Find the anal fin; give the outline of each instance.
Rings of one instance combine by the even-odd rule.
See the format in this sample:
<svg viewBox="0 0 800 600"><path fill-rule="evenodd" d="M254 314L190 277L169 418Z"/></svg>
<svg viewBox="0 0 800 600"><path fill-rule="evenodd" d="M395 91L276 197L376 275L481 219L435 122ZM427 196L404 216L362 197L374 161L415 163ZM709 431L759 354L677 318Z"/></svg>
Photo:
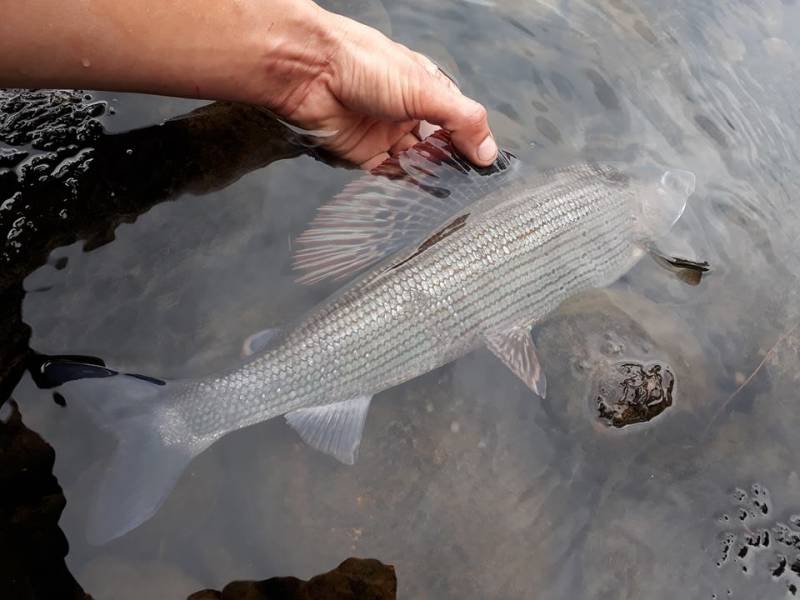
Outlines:
<svg viewBox="0 0 800 600"><path fill-rule="evenodd" d="M295 410L285 415L286 420L297 432L304 441L314 448L332 456L344 464L351 465L355 463L371 399L371 396L361 396L353 399L320 406Z"/></svg>
<svg viewBox="0 0 800 600"><path fill-rule="evenodd" d="M546 379L540 364L529 328L516 328L505 332L490 334L486 336L487 347L516 375L535 393L544 400L546 393Z"/></svg>

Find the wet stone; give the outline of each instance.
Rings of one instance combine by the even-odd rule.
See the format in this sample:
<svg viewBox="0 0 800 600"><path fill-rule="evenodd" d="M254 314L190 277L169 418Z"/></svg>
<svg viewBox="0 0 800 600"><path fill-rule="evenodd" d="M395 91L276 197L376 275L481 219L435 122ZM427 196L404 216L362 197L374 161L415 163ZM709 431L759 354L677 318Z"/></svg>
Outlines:
<svg viewBox="0 0 800 600"><path fill-rule="evenodd" d="M620 290L607 289L591 292L562 305L558 312L537 328L536 341L540 349L549 384L548 396L558 400L552 404L552 414L572 432L581 431L589 444L611 442L624 427L626 432L642 431L643 427L628 427L636 423L652 422L655 416L664 415L665 419L655 420L672 428L679 419L693 419L704 411L704 403L709 394L706 357L686 323L674 313L640 295ZM565 361L550 361L549 356L572 357Z"/></svg>
<svg viewBox="0 0 800 600"><path fill-rule="evenodd" d="M622 362L617 364L607 373L602 375L597 387L597 392L594 399L597 417L600 421L609 426L620 428L637 423L647 422L660 414L673 404L673 391L675 379L670 368L659 363L651 364L642 364L634 362Z"/></svg>
<svg viewBox="0 0 800 600"><path fill-rule="evenodd" d="M0 95L0 141L13 146L29 145L39 151L52 151L73 149L90 143L97 139L102 132L102 125L96 119L104 114L106 109L106 102L88 102L83 91L46 91L10 90Z"/></svg>
<svg viewBox="0 0 800 600"><path fill-rule="evenodd" d="M25 151L9 148L0 147L0 168L10 168L14 167L27 157L29 153Z"/></svg>
<svg viewBox="0 0 800 600"><path fill-rule="evenodd" d="M240 581L229 583L222 591L204 590L193 594L186 600L392 600L396 598L397 581L394 568L374 559L349 558L331 571L314 577L307 581L292 577L276 577L260 581Z"/></svg>
<svg viewBox="0 0 800 600"><path fill-rule="evenodd" d="M94 147L103 134L102 116L107 104L86 99L87 95L77 91L61 91L0 90L0 236L9 240L0 253L0 284L14 277L13 271L20 268L27 258L37 254L36 241L49 237L55 246L59 238L65 237L71 223L64 223L67 205L75 203L78 190L78 180L85 175L94 156ZM55 236L37 233L41 228L57 231Z"/></svg>

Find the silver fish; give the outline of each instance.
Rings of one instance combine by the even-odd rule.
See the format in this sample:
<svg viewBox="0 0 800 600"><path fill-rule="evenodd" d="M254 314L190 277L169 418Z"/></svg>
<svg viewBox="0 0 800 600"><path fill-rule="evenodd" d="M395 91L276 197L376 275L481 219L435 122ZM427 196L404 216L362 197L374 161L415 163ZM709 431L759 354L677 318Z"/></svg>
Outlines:
<svg viewBox="0 0 800 600"><path fill-rule="evenodd" d="M236 369L199 380L174 381L161 385L127 375L72 381L62 387L89 408L96 422L120 438L113 463L102 483L91 518L90 539L99 544L131 530L155 512L191 458L230 431L284 414L305 442L351 465L355 460L370 401L373 395L456 359L484 344L538 395L545 397L545 381L529 329L566 299L584 289L608 286L631 268L651 241L667 232L681 214L695 184L692 173L672 170L653 181L635 179L610 166L583 164L526 177L514 157L504 153L489 172L479 172L451 153L447 135L438 133L379 169L378 176L355 182L321 210L308 231L298 239L296 261L304 283L345 276L372 267L290 329L263 333L249 339L248 348L259 351Z"/></svg>

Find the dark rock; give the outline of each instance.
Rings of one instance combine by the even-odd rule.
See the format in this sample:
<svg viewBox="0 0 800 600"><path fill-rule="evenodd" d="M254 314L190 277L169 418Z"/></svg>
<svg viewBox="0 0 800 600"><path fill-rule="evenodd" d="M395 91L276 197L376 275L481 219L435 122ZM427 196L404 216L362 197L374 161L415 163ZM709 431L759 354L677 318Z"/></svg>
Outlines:
<svg viewBox="0 0 800 600"><path fill-rule="evenodd" d="M6 423L0 422L0 536L0 597L19 600L50 599L56 598L65 600L89 598L68 571L64 559L68 550L68 543L58 526L58 520L65 505L65 499L52 471L55 456L52 448L38 435L25 427L15 403L11 403L11 414Z"/></svg>
<svg viewBox="0 0 800 600"><path fill-rule="evenodd" d="M659 364L646 365L636 362L621 362L609 373L604 373L605 377L597 386L596 401L597 415L600 420L608 425L619 428L634 424L648 421L660 414L673 403L672 395L674 384L674 377L669 367L663 367Z"/></svg>
<svg viewBox="0 0 800 600"><path fill-rule="evenodd" d="M218 591L214 590L207 589L196 592L190 595L187 600L220 600L222 597L222 593Z"/></svg>
<svg viewBox="0 0 800 600"><path fill-rule="evenodd" d="M204 590L193 594L186 600L388 600L396 598L397 583L394 568L374 559L348 558L335 569L306 581L293 577L277 577L255 582L237 581L226 585L222 592L211 590Z"/></svg>

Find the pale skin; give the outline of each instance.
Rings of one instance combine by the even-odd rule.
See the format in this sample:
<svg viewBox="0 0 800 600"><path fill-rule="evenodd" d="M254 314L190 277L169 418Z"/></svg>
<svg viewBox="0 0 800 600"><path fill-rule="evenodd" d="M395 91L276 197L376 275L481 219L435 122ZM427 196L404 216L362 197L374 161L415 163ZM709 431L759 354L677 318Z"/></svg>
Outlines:
<svg viewBox="0 0 800 600"><path fill-rule="evenodd" d="M467 97L426 57L388 39L377 30L324 10L309 0L27 0L23 2L0 1L0 87L73 88L137 92L241 102L266 107L285 120L304 129L329 132L322 143L337 156L368 169L419 141L422 120L450 131L456 148L476 165L488 165L496 158L497 148L490 131L485 107Z"/></svg>

